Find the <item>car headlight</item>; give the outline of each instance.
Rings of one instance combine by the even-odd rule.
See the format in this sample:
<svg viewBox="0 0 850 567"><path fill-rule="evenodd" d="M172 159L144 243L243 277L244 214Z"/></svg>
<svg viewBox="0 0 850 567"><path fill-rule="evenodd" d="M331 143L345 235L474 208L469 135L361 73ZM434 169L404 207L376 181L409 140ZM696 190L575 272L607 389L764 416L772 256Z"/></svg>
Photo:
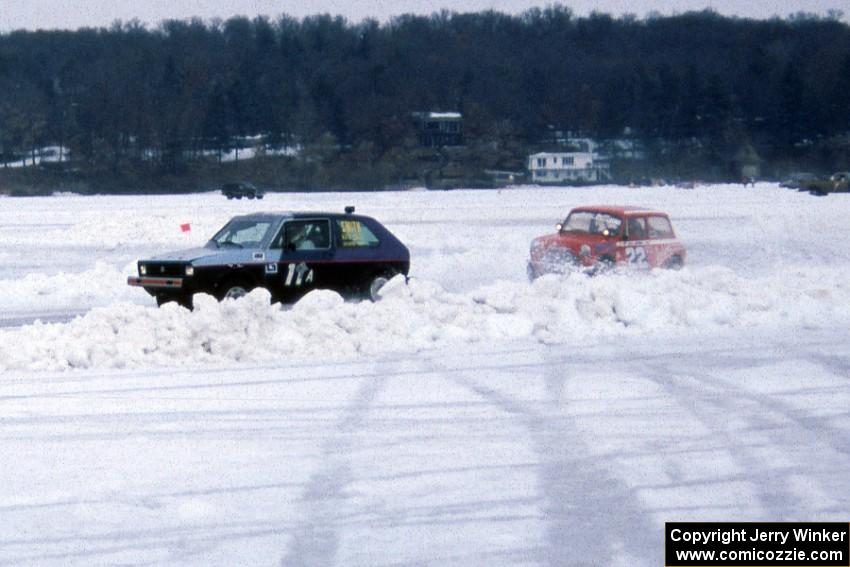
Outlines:
<svg viewBox="0 0 850 567"><path fill-rule="evenodd" d="M191 265L187 265L185 268L185 276L190 277L194 275L194 267Z"/></svg>
<svg viewBox="0 0 850 567"><path fill-rule="evenodd" d="M585 244L583 244L580 249L580 255L584 257L586 256L590 256L591 252L589 245Z"/></svg>
<svg viewBox="0 0 850 567"><path fill-rule="evenodd" d="M147 275L147 266L143 264L139 265L139 273L142 277L143 276Z"/></svg>

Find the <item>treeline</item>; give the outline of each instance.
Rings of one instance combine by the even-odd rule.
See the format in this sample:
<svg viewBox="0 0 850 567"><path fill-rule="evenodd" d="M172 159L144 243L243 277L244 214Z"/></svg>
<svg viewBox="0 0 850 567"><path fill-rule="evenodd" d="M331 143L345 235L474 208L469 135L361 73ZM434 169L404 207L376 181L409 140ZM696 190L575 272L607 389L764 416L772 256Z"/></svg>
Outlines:
<svg viewBox="0 0 850 567"><path fill-rule="evenodd" d="M384 25L370 20L355 24L329 15L305 18L166 21L153 30L134 22L78 31L19 31L0 35L0 163L26 159L38 148L54 145L67 148L69 160L53 166L52 176L130 179L127 188L164 175L176 179L202 169L213 178L217 167L232 177L246 174L217 159L247 136L262 136L262 148L293 148L292 155L255 158L273 163L274 178L299 187L391 185L420 177L426 169L457 162L464 171L522 168L527 152L545 148L546 133L553 128L599 139L630 137L647 147L650 169L688 163L720 176L718 165L744 143L751 143L765 161L779 168L802 164L834 169L847 159L846 135L850 128L850 28L838 19L809 16L761 21L723 17L709 11L643 19L596 14L576 18L567 7L555 6L513 16L495 12L396 17ZM461 111L466 149L452 153L418 148L412 111Z"/></svg>

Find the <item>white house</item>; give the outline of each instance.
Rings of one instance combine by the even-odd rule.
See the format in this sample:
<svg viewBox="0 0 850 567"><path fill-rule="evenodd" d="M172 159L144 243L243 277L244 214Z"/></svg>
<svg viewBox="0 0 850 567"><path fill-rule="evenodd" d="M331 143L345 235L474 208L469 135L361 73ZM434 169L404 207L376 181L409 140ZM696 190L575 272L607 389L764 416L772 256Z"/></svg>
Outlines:
<svg viewBox="0 0 850 567"><path fill-rule="evenodd" d="M606 161L600 160L597 154L591 151L581 152L544 152L533 154L529 157L528 168L531 174L531 181L537 183L590 183L610 180L610 164Z"/></svg>

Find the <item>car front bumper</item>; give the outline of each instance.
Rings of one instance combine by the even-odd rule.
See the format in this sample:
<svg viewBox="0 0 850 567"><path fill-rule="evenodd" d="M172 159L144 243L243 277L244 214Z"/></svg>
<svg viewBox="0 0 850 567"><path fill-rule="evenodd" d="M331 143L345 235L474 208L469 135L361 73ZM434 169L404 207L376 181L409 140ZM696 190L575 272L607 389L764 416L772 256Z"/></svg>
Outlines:
<svg viewBox="0 0 850 567"><path fill-rule="evenodd" d="M183 289L184 285L184 278L176 277L163 277L131 276L127 278L127 284L136 287L142 287L146 289L159 290L176 290Z"/></svg>

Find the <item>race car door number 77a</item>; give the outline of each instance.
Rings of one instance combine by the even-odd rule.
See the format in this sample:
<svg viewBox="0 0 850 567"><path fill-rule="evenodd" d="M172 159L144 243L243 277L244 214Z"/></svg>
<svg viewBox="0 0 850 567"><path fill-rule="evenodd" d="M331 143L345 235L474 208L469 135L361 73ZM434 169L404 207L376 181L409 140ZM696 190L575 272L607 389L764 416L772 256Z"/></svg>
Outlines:
<svg viewBox="0 0 850 567"><path fill-rule="evenodd" d="M313 269L308 267L303 261L297 265L293 263L289 264L288 267L285 278L285 286L289 287L293 286L298 287L305 283L311 283L314 279L314 274Z"/></svg>

